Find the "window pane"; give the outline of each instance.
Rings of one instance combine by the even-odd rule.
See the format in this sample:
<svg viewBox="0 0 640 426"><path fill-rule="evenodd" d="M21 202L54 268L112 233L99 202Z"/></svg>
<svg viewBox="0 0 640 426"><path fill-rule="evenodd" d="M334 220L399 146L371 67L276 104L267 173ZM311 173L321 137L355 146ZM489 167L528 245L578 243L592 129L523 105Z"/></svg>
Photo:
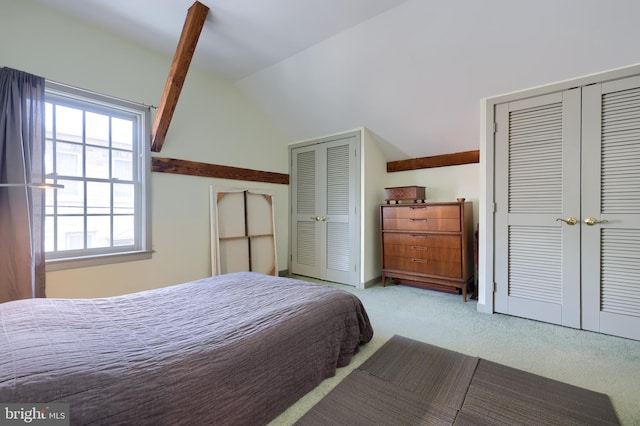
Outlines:
<svg viewBox="0 0 640 426"><path fill-rule="evenodd" d="M89 239L88 244L88 248L93 248L110 247L111 236L110 221L110 216L87 216L87 235Z"/></svg>
<svg viewBox="0 0 640 426"><path fill-rule="evenodd" d="M109 150L110 149L86 146L86 177L108 179L109 177Z"/></svg>
<svg viewBox="0 0 640 426"><path fill-rule="evenodd" d="M88 112L86 114L86 143L92 145L109 146L109 116Z"/></svg>
<svg viewBox="0 0 640 426"><path fill-rule="evenodd" d="M134 218L133 214L128 216L114 216L114 235L113 246L134 245Z"/></svg>
<svg viewBox="0 0 640 426"><path fill-rule="evenodd" d="M45 103L45 120L46 138L52 138L53 136L53 105L50 103Z"/></svg>
<svg viewBox="0 0 640 426"><path fill-rule="evenodd" d="M69 141L82 142L83 130L83 110L57 105L55 109L56 118L56 138Z"/></svg>
<svg viewBox="0 0 640 426"><path fill-rule="evenodd" d="M60 180L57 182L65 187L57 190L57 194L58 214L84 214L84 184L78 181L64 180ZM47 199L50 199L47 192Z"/></svg>
<svg viewBox="0 0 640 426"><path fill-rule="evenodd" d="M110 206L111 206L110 184L103 182L87 182L87 214L110 214L111 212Z"/></svg>
<svg viewBox="0 0 640 426"><path fill-rule="evenodd" d="M53 165L53 142L49 140L46 140L45 151L45 174L49 174L54 172Z"/></svg>
<svg viewBox="0 0 640 426"><path fill-rule="evenodd" d="M122 184L118 183L114 185L114 214L132 214L134 211L135 200L134 193L134 184Z"/></svg>
<svg viewBox="0 0 640 426"><path fill-rule="evenodd" d="M44 195L45 197L45 213L46 215L50 215L54 214L54 210L56 193L54 189L51 188L46 190ZM52 183L52 179L47 179L47 183Z"/></svg>
<svg viewBox="0 0 640 426"><path fill-rule="evenodd" d="M81 177L82 175L82 145L58 142L56 145L56 158L55 171L58 175Z"/></svg>
<svg viewBox="0 0 640 426"><path fill-rule="evenodd" d="M84 218L80 216L66 217L68 216L60 216L57 218L58 242L58 251L65 250L76 250L84 248Z"/></svg>
<svg viewBox="0 0 640 426"><path fill-rule="evenodd" d="M114 117L112 120L112 133L113 147L115 148L132 149L133 143L133 133L134 123L130 120L126 120Z"/></svg>
<svg viewBox="0 0 640 426"><path fill-rule="evenodd" d="M119 151L113 150L113 178L124 180L132 180L133 176L133 172L132 151Z"/></svg>
<svg viewBox="0 0 640 426"><path fill-rule="evenodd" d="M45 217L45 227L44 238L45 252L49 252L54 250L54 218L49 216Z"/></svg>

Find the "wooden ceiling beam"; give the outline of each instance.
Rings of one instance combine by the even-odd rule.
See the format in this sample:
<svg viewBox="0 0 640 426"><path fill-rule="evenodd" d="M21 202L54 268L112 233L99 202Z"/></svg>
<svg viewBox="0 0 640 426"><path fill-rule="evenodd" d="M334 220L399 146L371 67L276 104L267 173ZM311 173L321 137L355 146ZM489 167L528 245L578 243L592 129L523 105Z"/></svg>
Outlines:
<svg viewBox="0 0 640 426"><path fill-rule="evenodd" d="M469 151L435 156L418 158L389 162L387 164L387 172L395 172L447 166L479 163L480 155L479 149L474 151Z"/></svg>
<svg viewBox="0 0 640 426"><path fill-rule="evenodd" d="M215 178L282 184L289 185L289 175L280 173L241 168L229 166L220 165L168 158L152 157L152 171L177 174Z"/></svg>
<svg viewBox="0 0 640 426"><path fill-rule="evenodd" d="M161 100L153 125L151 132L152 136L151 151L156 152L160 152L164 142L183 85L198 41L199 37L207 16L209 8L201 3L196 1L189 9L177 48L174 56Z"/></svg>

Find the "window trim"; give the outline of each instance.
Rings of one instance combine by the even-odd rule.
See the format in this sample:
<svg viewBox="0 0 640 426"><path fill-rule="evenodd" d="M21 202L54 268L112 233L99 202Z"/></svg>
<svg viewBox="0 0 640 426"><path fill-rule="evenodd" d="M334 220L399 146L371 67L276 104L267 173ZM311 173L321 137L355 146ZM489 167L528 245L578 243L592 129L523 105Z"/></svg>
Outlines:
<svg viewBox="0 0 640 426"><path fill-rule="evenodd" d="M77 88L60 83L47 80L45 84L46 100L50 96L61 97L73 102L79 102L84 110L87 104L94 104L98 107L112 109L119 109L126 113L139 115L141 129L138 129L139 146L138 175L141 183L139 196L140 210L138 219L140 232L140 246L133 249L118 250L118 247L112 247L103 253L83 254L76 250L70 252L67 257L46 258L46 271L55 271L150 259L152 254L151 243L151 196L150 143L151 117L150 108L141 104Z"/></svg>

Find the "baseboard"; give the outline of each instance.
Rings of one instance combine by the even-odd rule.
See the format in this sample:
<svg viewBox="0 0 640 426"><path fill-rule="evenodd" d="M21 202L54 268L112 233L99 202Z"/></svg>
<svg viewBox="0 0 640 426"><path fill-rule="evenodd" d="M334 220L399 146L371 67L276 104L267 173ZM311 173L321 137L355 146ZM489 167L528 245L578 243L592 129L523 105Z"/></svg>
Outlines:
<svg viewBox="0 0 640 426"><path fill-rule="evenodd" d="M381 284L382 276L378 276L369 280L364 283L364 287L365 289L368 288Z"/></svg>
<svg viewBox="0 0 640 426"><path fill-rule="evenodd" d="M476 308L478 312L483 313L489 314L493 314L493 310L491 305L484 303L477 303L477 304Z"/></svg>

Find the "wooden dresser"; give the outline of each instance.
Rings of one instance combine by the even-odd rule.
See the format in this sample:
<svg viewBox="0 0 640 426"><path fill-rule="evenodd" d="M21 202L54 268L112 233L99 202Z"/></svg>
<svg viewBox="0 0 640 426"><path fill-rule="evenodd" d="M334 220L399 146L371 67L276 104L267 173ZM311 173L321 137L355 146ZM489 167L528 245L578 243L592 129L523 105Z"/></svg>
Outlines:
<svg viewBox="0 0 640 426"><path fill-rule="evenodd" d="M384 286L387 276L399 282L426 288L451 288L460 289L465 303L468 287L473 284L474 271L473 252L473 221L472 202L451 202L398 204L385 204L380 206L382 253L382 282Z"/></svg>

